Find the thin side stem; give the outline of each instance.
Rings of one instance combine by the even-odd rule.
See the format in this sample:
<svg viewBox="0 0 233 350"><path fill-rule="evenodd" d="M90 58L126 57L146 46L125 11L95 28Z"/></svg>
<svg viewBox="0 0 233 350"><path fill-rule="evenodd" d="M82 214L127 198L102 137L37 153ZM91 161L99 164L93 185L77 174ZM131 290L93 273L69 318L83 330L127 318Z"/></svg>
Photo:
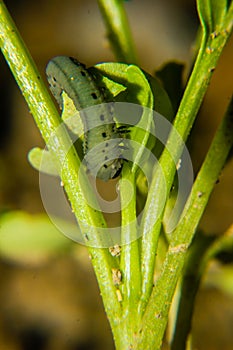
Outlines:
<svg viewBox="0 0 233 350"><path fill-rule="evenodd" d="M201 46L194 67L183 96L181 103L174 121L174 125L169 136L168 140L159 162L162 169L166 184L163 188L167 199L173 182L176 169L176 165L181 156L183 149L183 142L177 142L177 132L185 143L192 127L201 104L207 90L211 78L223 49L232 32L233 20L233 3L229 9L225 22L224 22L220 31L217 36L211 34L203 31ZM161 228L161 224L163 213L163 209L157 218L156 223L152 228L150 235L150 242L148 236L143 234L142 245L142 274L143 278L142 283L142 305L141 309L143 313L144 306L149 299L153 286L153 277L155 258L157 243ZM157 213L154 207L154 203L158 193L158 178L154 175L151 185L144 211L142 222L142 229L145 233L144 223L148 224Z"/></svg>
<svg viewBox="0 0 233 350"><path fill-rule="evenodd" d="M106 25L108 37L117 60L118 61L126 63L132 63L136 64L137 60L134 47L131 33L127 17L124 6L123 1L115 0L98 0L99 7Z"/></svg>
<svg viewBox="0 0 233 350"><path fill-rule="evenodd" d="M136 196L135 177L126 165L123 170L123 175L120 184L121 201L122 211L122 229L121 233L122 241L122 248L120 260L120 268L123 274L122 277L122 284L121 288L123 297L122 306L123 309L122 320L125 324L124 332L128 335L127 343L124 348L128 349L133 342L133 338L137 331L139 322L138 310L137 306L140 298L141 288L140 259L140 253L139 246L140 242L138 238L139 231L137 226L136 207Z"/></svg>
<svg viewBox="0 0 233 350"><path fill-rule="evenodd" d="M169 248L161 274L157 280L155 287L154 287L142 321L142 330L138 348L159 350L161 345L166 325L167 325L168 314L177 282L184 264L188 248L191 242L201 217L207 204L211 193L216 183L224 165L228 154L233 144L233 98L228 110L217 131L207 155L194 184L189 198L184 209L183 217L177 228L173 231L172 235L174 239ZM156 330L152 335L151 329Z"/></svg>
<svg viewBox="0 0 233 350"><path fill-rule="evenodd" d="M204 274L210 260L216 257L216 255L224 251L232 252L233 242L233 231L230 227L222 236L209 236L200 232L196 235L187 258L184 269L180 292L180 298L174 335L171 345L171 350L177 350L175 349L185 350L188 341L188 337L191 329L191 324L194 306L195 305L196 293L200 285L201 279Z"/></svg>
<svg viewBox="0 0 233 350"><path fill-rule="evenodd" d="M194 241L192 245L189 253L186 260L184 269L179 293L180 297L175 328L171 346L171 350L186 350L188 338L191 328L192 316L196 298L196 294L199 288L200 282L204 272L203 269L203 258L207 250L213 242L214 238L205 235L200 232L195 236Z"/></svg>

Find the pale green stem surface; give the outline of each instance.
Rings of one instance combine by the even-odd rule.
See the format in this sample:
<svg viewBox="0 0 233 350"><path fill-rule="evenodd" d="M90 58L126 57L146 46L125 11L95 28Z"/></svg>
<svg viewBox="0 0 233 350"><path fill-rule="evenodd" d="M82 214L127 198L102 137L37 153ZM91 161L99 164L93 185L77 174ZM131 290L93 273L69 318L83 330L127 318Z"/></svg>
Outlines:
<svg viewBox="0 0 233 350"><path fill-rule="evenodd" d="M124 7L123 1L115 0L98 0L99 7L106 25L107 30L107 34L113 50L115 54L117 61L125 63L132 63L136 64L137 60L134 47L131 33L126 13Z"/></svg>
<svg viewBox="0 0 233 350"><path fill-rule="evenodd" d="M122 218L121 222L122 236L122 247L120 259L120 268L123 274L122 279L122 284L121 288L123 297L122 306L123 310L122 321L125 325L124 329L125 337L127 337L127 341L122 348L130 348L130 344L133 344L134 340L133 338L137 331L139 322L138 313L138 306L141 290L140 258L140 252L139 248L140 242L138 238L139 233L138 229L136 211L136 190L134 174L130 171L129 167L126 165L123 170L123 176L120 182L121 203L122 209Z"/></svg>
<svg viewBox="0 0 233 350"><path fill-rule="evenodd" d="M0 43L2 52L22 92L32 114L45 142L49 145L49 150L55 155L60 167L61 179L64 185L71 204L73 211L85 234L87 229L91 227L92 238L98 243L99 239L98 227L102 228L106 227L106 225L101 212L93 209L87 204L84 195L85 191L91 191L86 181L84 191L79 185L78 171L80 162L67 134L65 128L61 128L61 120L47 90L27 49L22 39L3 2L4 1L0 1ZM112 327L113 333L117 333L120 331L118 325L121 318L121 307L116 294L116 288L113 283L112 278L112 268L118 266L118 260L111 256L107 248L96 248L88 247L100 288L106 311ZM57 135L51 138L52 134ZM59 126L59 134L57 131Z"/></svg>
<svg viewBox="0 0 233 350"><path fill-rule="evenodd" d="M142 246L142 299L141 312L143 312L146 304L150 297L153 286L153 276L155 260L155 251L161 228L161 223L163 211L159 215L155 224L151 224L157 214L155 207L156 199L163 189L167 198L168 197L173 181L176 169L176 165L182 153L183 147L182 143L177 142L177 131L184 143L186 141L206 92L211 78L223 49L232 32L233 18L233 3L229 9L228 14L222 26L221 30L216 37L204 29L200 49L191 75L186 88L174 122L174 127L170 134L165 148L159 162L163 172L164 179L157 176L153 177L148 197L144 211L144 215L142 221L145 226L152 225L149 240L147 235L143 235ZM173 146L173 158L168 149ZM163 184L165 178L166 188Z"/></svg>
<svg viewBox="0 0 233 350"><path fill-rule="evenodd" d="M176 229L172 232L173 240L168 251L161 274L158 278L151 294L142 322L141 337L138 343L140 349L154 349L159 350L161 346L164 333L167 323L169 310L172 300L177 282L184 264L188 248L192 240L201 217L207 204L211 193L216 183L224 165L228 154L233 144L233 101L231 101L228 111L219 127L213 140L204 162L199 172L194 184L189 198L184 209L184 216ZM150 329L154 330L153 334Z"/></svg>

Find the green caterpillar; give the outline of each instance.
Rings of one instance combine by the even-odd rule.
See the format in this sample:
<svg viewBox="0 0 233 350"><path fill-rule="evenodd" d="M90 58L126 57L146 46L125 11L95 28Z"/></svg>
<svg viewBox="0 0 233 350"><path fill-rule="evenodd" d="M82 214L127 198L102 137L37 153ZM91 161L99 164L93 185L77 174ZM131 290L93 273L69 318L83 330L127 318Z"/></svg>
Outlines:
<svg viewBox="0 0 233 350"><path fill-rule="evenodd" d="M80 113L85 132L83 146L87 171L92 174L105 181L115 178L120 174L123 166L122 152L125 147L121 134L117 128L114 118L114 111L110 104L105 104L103 92L97 86L94 78L89 72L84 65L73 58L64 56L59 56L50 60L46 68L47 77L52 93L62 109L62 92L64 91L72 100L76 108ZM85 111L86 107L94 107Z"/></svg>

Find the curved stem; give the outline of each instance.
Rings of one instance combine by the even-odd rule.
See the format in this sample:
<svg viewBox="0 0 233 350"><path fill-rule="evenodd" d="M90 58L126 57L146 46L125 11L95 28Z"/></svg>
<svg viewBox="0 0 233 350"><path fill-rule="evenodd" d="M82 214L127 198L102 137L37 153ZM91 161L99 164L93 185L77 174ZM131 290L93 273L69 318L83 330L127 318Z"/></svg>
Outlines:
<svg viewBox="0 0 233 350"><path fill-rule="evenodd" d="M205 257L206 252L212 243L215 238L204 235L200 232L198 232L191 247L186 260L179 292L180 296L179 304L177 312L176 323L174 332L174 336L172 340L171 346L171 350L185 350L190 332L193 312L194 307L196 298L196 294L199 287L204 268L206 264L203 265L203 261L206 260Z"/></svg>
<svg viewBox="0 0 233 350"><path fill-rule="evenodd" d="M76 152L65 129L61 125L61 120L32 59L20 35L3 2L4 1L0 1L0 43L2 52L23 94L38 127L46 143L49 144L49 149L59 163L61 179L63 183L74 213L83 231L84 238L87 229L91 229L92 239L101 246L101 242L99 236L99 228L107 227L101 212L96 210L89 206L85 198L85 191L91 191L90 187L86 181L84 184L84 190L79 184L79 160ZM120 331L118 326L121 316L121 307L117 298L116 289L112 280L112 268L118 267L118 261L111 256L107 248L97 248L89 247L89 251L91 256L93 265L99 284L106 311L112 327L113 333L117 335Z"/></svg>
<svg viewBox="0 0 233 350"><path fill-rule="evenodd" d="M125 322L125 326L124 331L127 335L127 342L124 348L128 348L133 343L134 339L133 339L138 329L139 320L138 309L138 303L140 298L141 288L140 259L140 253L139 246L140 242L138 238L139 230L138 232L136 210L136 192L135 179L134 175L126 165L123 170L122 178L120 182L121 204L122 208L121 233L121 240L122 244L120 262L120 268L122 272L122 283L121 288L123 297L122 304L123 311L122 316L122 322Z"/></svg>
<svg viewBox="0 0 233 350"><path fill-rule="evenodd" d="M126 13L124 8L123 1L115 0L98 0L99 7L106 25L108 33L107 34L116 57L117 61L128 63L132 63L136 64L137 60L134 47L129 25Z"/></svg>
<svg viewBox="0 0 233 350"><path fill-rule="evenodd" d="M160 349L167 321L170 306L177 282L184 264L188 248L194 235L199 222L207 204L211 193L216 183L224 165L228 154L233 144L233 99L232 99L228 110L224 118L217 131L207 155L194 184L189 198L185 206L182 219L177 228L173 231L172 236L174 237L167 254L162 271L151 294L142 322L142 336L139 342L139 348L148 349L152 348L157 350ZM150 329L155 329L155 334L151 335Z"/></svg>
<svg viewBox="0 0 233 350"><path fill-rule="evenodd" d="M174 126L172 129L164 150L159 161L164 177L166 184L164 188L164 193L168 198L176 170L176 165L181 156L183 149L183 142L177 142L177 132L185 143L192 127L216 66L219 58L226 43L229 38L232 31L233 21L233 4L232 4L220 31L217 36L213 35L204 29L200 49L191 75L184 93L181 103L174 121ZM153 274L154 270L155 256L158 238L160 233L163 211L162 211L151 231L149 241L147 235L143 235L142 244L142 291L142 304L145 304L149 299L153 286ZM156 214L154 204L158 195L158 177L155 171L155 176L153 177L144 212L142 223L149 223L155 214ZM172 157L170 150L172 146ZM142 312L145 307L142 305Z"/></svg>

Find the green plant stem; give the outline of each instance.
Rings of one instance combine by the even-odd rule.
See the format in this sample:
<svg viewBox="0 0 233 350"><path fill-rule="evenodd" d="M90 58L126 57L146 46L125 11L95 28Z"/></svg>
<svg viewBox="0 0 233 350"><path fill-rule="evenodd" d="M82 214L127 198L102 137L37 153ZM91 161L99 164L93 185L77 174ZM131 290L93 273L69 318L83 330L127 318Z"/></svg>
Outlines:
<svg viewBox="0 0 233 350"><path fill-rule="evenodd" d="M116 57L117 61L128 63L132 63L136 64L137 60L134 47L132 38L129 26L126 13L124 8L123 1L115 0L98 0L99 7L106 25L109 40Z"/></svg>
<svg viewBox="0 0 233 350"><path fill-rule="evenodd" d="M142 226L142 261L141 265L142 283L142 294L139 306L139 311L142 316L144 312L149 299L151 291L153 287L154 270L156 254L161 226L161 219L163 206L165 205L166 195L164 188L166 188L164 181L164 176L162 171L160 167L157 167L153 176L153 193L157 192L153 199L150 196L150 190L148 194L148 198L144 209L144 213L146 210L146 215L143 215L141 226Z"/></svg>
<svg viewBox="0 0 233 350"><path fill-rule="evenodd" d="M169 310L176 285L185 261L187 250L191 242L201 217L207 204L212 191L224 165L228 154L233 144L233 101L232 99L229 108L222 122L219 127L213 140L204 162L199 172L188 200L185 206L182 219L177 228L173 231L172 235L174 238L168 250L161 274L157 280L155 287L154 287L143 318L142 323L141 337L137 348L148 349L152 348L156 350L160 349L167 322ZM155 332L151 332L153 328Z"/></svg>
<svg viewBox="0 0 233 350"><path fill-rule="evenodd" d="M176 320L176 324L174 332L174 336L172 340L171 346L171 350L185 350L186 348L188 338L191 328L191 324L193 312L196 296L204 271L207 262L205 258L205 254L208 249L213 242L214 238L209 236L204 235L202 232L198 232L196 235L187 257L184 268L183 273L182 280L179 292L180 296L179 303ZM205 260L204 267L202 265Z"/></svg>
<svg viewBox="0 0 233 350"><path fill-rule="evenodd" d="M223 252L229 252L229 254L231 254L233 250L233 223L224 233L224 234L218 237L217 238L209 248L207 252L206 251L205 259L207 262L211 259L217 258L216 257L217 255Z"/></svg>
<svg viewBox="0 0 233 350"><path fill-rule="evenodd" d="M186 260L180 290L180 297L176 324L174 334L171 345L171 350L177 350L175 349L185 350L186 348L188 338L191 328L192 315L195 303L196 293L199 287L202 278L211 259L214 259L220 253L224 251L232 252L233 242L233 233L230 229L220 236L212 236L206 235L201 232L198 232L190 248L190 251Z"/></svg>
<svg viewBox="0 0 233 350"><path fill-rule="evenodd" d="M49 144L49 149L56 157L61 169L61 179L64 185L75 215L83 230L84 236L87 229L91 228L92 237L98 244L99 240L98 227L105 227L105 222L101 213L91 208L86 202L84 193L79 185L78 171L79 169L79 160L76 152L70 141L69 137L64 128L60 127L61 120L30 55L13 22L3 2L4 1L0 1L0 43L2 52L24 96L26 101L45 142ZM112 278L112 268L118 266L117 259L114 259L106 248L95 248L89 247L89 251L91 256L93 265L99 284L106 311L114 334L120 332L118 325L120 321L121 309L116 293L116 288L113 283ZM90 191L90 187L85 186L84 191ZM51 138L52 134L57 135ZM56 131L59 126L59 132Z"/></svg>
<svg viewBox="0 0 233 350"><path fill-rule="evenodd" d="M138 232L136 212L136 192L135 179L134 175L126 164L123 170L122 178L120 182L121 203L122 209L122 215L121 224L122 230L121 234L122 240L122 247L120 261L120 268L123 273L122 288L121 288L123 297L122 306L123 307L122 322L125 322L124 332L127 337L127 341L121 349L128 349L133 342L133 338L137 331L139 322L137 306L140 298L141 288L140 259Z"/></svg>
<svg viewBox="0 0 233 350"><path fill-rule="evenodd" d="M216 36L209 32L206 26L203 26L203 33L201 45L193 70L184 93L181 103L174 121L174 127L170 134L165 148L159 161L161 167L166 181L166 186L163 191L168 198L173 181L176 169L176 165L182 153L183 148L183 144L177 141L177 131L183 141L186 141L191 129L209 84L211 78L223 49L232 32L233 20L233 2L229 9L226 17ZM153 285L153 277L155 258L157 243L160 232L163 212L163 210L157 218L154 203L158 193L159 186L157 175L153 177L144 212L142 223L148 225L154 220L156 224L152 226L152 230L150 234L150 241L146 235L143 235L142 244L142 301L141 310L143 311L152 291ZM170 147L172 147L172 157L170 151ZM142 225L142 230L145 231L145 229Z"/></svg>

